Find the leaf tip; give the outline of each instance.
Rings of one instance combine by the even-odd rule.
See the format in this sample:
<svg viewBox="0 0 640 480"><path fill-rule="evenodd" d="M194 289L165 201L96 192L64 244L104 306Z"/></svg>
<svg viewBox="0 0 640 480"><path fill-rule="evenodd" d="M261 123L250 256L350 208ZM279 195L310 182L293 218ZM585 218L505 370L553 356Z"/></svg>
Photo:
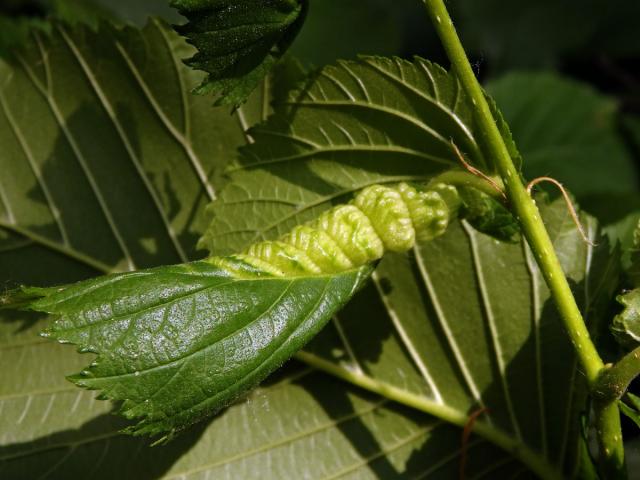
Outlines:
<svg viewBox="0 0 640 480"><path fill-rule="evenodd" d="M22 286L11 290L9 290L0 296L0 310L29 310L33 309L33 303L42 298L46 297L49 289L36 287Z"/></svg>

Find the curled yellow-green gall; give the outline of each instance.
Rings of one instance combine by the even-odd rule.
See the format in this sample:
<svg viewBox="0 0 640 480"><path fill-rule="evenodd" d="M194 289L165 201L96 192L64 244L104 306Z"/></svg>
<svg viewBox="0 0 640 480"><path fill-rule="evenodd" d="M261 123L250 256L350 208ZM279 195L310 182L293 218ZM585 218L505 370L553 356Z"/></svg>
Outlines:
<svg viewBox="0 0 640 480"><path fill-rule="evenodd" d="M405 252L414 247L416 241L430 240L444 233L451 219L456 217L460 203L456 189L450 185L439 184L422 191L404 183L390 186L376 185L365 188L348 204L335 207L309 223L295 227L292 231L277 240L260 242L252 245L235 257L263 272L277 276L291 276L342 272L380 259L385 251ZM224 259L212 258L212 262L224 262Z"/></svg>

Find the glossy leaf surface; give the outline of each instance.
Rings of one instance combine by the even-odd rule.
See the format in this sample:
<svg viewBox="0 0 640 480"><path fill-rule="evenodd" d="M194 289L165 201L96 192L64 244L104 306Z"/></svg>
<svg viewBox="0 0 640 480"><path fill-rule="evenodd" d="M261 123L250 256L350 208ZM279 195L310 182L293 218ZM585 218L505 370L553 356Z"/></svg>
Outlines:
<svg viewBox="0 0 640 480"><path fill-rule="evenodd" d="M77 344L81 352L99 354L89 367L69 378L80 387L101 391L101 398L123 401L120 412L126 418L140 420L129 432L136 434L171 434L215 413L253 387L305 345L351 297L371 271L371 266L338 274L290 278L263 277L253 268L229 257L223 268L206 261L107 276L62 287L25 288L23 292L36 298L26 308L53 315L56 320L43 334L60 342Z"/></svg>

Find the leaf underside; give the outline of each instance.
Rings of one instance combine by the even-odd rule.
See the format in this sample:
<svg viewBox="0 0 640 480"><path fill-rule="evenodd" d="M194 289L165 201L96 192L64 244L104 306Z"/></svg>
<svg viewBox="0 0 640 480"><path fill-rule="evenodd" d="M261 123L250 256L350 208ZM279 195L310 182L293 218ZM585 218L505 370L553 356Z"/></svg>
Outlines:
<svg viewBox="0 0 640 480"><path fill-rule="evenodd" d="M162 21L152 20L143 31L131 28L117 29L104 24L99 32L53 23L51 37L35 31L24 51L15 52L13 60L0 62L0 74L4 80L0 88L0 225L3 244L2 261L8 272L31 271L34 277L18 279L29 284L69 283L78 277L55 268L56 276L38 274L40 262L57 262L63 258L46 252L54 251L77 258L75 268L83 270L84 277L118 269L125 270L183 262L196 257L194 243L206 224L204 207L216 194L211 182L234 155L237 146L247 141L239 121L224 111L212 110L207 99L188 95L187 90L203 78L180 64L180 57L192 51ZM72 214L82 205L85 213Z"/></svg>
<svg viewBox="0 0 640 480"><path fill-rule="evenodd" d="M160 22L154 21L143 30L102 30L98 37L80 28L64 29L90 67L86 74L56 28L50 41L45 36L31 39L31 47L17 63L0 62L1 91L7 106L0 113L0 282L43 285L67 283L130 265L118 241L118 233L137 268L181 261L159 213L166 215L188 258L198 258L192 249L206 222L201 210L210 197L195 168L199 160L203 171L215 175L245 139L242 128L267 115L266 102L257 95L230 117L227 110L212 110L208 98L180 94L202 80L179 63L191 51ZM23 313L16 316L5 311L0 312L0 363L8 366L0 383L0 475L4 478L203 478L264 478L267 462L273 478L322 476L331 472L368 478L385 475L457 472L460 432L439 420L431 419L298 365L289 366L213 422L192 428L161 448L148 448L149 439L119 434L128 422L110 413L112 402L94 401L95 393L80 389L65 380L65 375L82 370L88 357L36 336L48 322ZM52 87L50 100L28 79L26 67L45 80L48 68ZM156 206L142 176L136 183L136 160L161 201ZM486 442L474 442L469 448L481 458L493 448ZM448 441L436 450L421 450L431 436ZM93 188L77 165L83 159L94 160L85 171L95 179ZM471 458L468 471L480 471L485 466ZM57 108L68 131L62 131L53 113ZM332 444L340 456L315 447ZM104 105L114 105L115 121L110 118ZM104 195L103 210L94 197ZM117 44L132 61L129 67ZM111 228L104 210L113 214ZM89 126L100 125L99 137L93 128ZM79 146L74 153L69 141Z"/></svg>

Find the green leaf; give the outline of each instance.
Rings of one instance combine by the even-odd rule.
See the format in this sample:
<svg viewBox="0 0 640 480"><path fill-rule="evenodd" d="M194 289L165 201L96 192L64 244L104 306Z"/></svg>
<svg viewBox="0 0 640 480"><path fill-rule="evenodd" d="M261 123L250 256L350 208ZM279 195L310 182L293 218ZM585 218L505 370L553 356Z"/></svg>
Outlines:
<svg viewBox="0 0 640 480"><path fill-rule="evenodd" d="M632 346L637 345L640 341L640 289L634 289L617 297L618 302L624 307L623 311L614 317L611 328L613 332L621 343L628 346Z"/></svg>
<svg viewBox="0 0 640 480"><path fill-rule="evenodd" d="M107 414L109 403L92 401L89 395L65 386L60 375L81 369L84 358L56 345L34 343L33 332L40 325L23 316L0 323L2 364L12 365L7 382L0 382L3 413L1 421L3 473L9 477L55 476L62 478L132 476L148 478L210 475L214 478L265 478L350 476L360 478L457 477L460 459L460 430L479 406L474 391L491 410L480 417L466 453L468 477L501 478L527 474L526 469L510 452L526 456L527 466L557 477L563 466L572 471L574 446L579 426L577 411L584 407L584 394L572 352L543 282L523 244L502 244L461 224L439 240L417 248L413 255L386 257L372 286L361 293L319 336L305 358L329 362L342 377L380 388L381 395L370 395L312 372L287 370L277 383L260 388L245 402L232 406L207 426L202 425L161 449L145 449L139 440L113 436L123 425ZM617 257L610 255L603 240L596 250L582 242L563 206L558 203L544 212L564 266L575 285L590 322L600 319L598 302L607 298ZM8 234L1 260L12 278L31 283L60 282L89 275L71 249L50 251L50 247L26 244L24 237ZM341 164L299 161L269 177L306 212L314 199L332 184L303 182L307 170L327 173L333 167L335 183L349 185L347 176L383 174L399 157L360 159L359 168ZM264 206L261 188L270 186L258 173L275 167L255 164L253 181L245 177L245 202L256 210L243 218L240 206L226 219L231 228L271 210L272 223L290 221L278 214L276 202ZM24 195L12 197L12 205L22 205L14 224L26 229L42 204ZM95 216L95 203L68 203L60 211L66 220ZM395 406L383 393L388 385L411 397L422 409ZM70 187L67 178L47 169L48 185ZM56 247L60 245L55 229L41 229ZM152 260L169 263L175 254L166 250ZM159 224L147 232L162 239L166 233ZM124 238L133 242L139 239L134 229L125 229ZM48 248L47 263L38 262L35 256ZM179 191L176 178L169 176L166 185ZM380 123L399 138L402 129ZM590 236L595 236L595 224L585 218ZM87 260L105 260L81 249ZM495 446L496 439L506 440L507 451ZM181 208L189 208L186 199L179 201ZM56 225L51 217L41 225ZM167 158L157 155L158 167ZM331 449L318 449L316 445L332 445ZM231 241L222 247L237 249ZM515 408L515 423L508 406ZM224 190L237 188L232 181ZM151 57L159 62L168 56ZM330 207L329 200L317 209ZM115 244L112 236L105 243Z"/></svg>
<svg viewBox="0 0 640 480"><path fill-rule="evenodd" d="M476 422L475 433L491 441L492 434L504 433L510 438L509 445L519 451L533 452L538 455L527 467L572 471L579 455L576 451L581 430L579 412L584 411L587 393L571 346L563 330L548 291L532 257L523 243L508 244L479 233L464 223L458 227L452 226L442 238L419 246L412 257L389 256L382 261L374 276L375 290L364 291L361 302L349 306L340 314L342 334L321 342L324 334L310 346L316 354L331 358L328 346L346 338L339 361L382 385L391 385L418 396L425 411L463 427L469 413L484 407L490 409ZM599 239L600 247L594 249L583 243L561 200L549 207L543 207L542 212L565 270L576 287L575 292L593 329L606 318L606 307L617 282L617 258L610 254L605 239ZM596 232L594 220L583 217L592 239ZM366 328L369 334L364 339L356 333ZM479 432L484 425L489 431Z"/></svg>
<svg viewBox="0 0 640 480"><path fill-rule="evenodd" d="M31 323L25 327L17 320L0 322L0 358L4 365L12 365L4 373L0 388L0 403L3 413L0 417L0 466L3 478L84 478L88 475L97 480L133 477L143 479L197 478L208 475L212 478L317 478L347 473L358 478L370 479L435 472L448 478L456 475L458 469L459 431L443 423L394 404L299 364L290 364L242 401L229 408L215 421L196 426L166 445L150 448L148 439L118 434L127 425L121 417L110 414L111 403L93 400L93 393L79 389L64 379L64 374L81 368L87 357L34 336L44 322ZM469 446L471 471L477 471L475 457L492 451L490 445L474 439Z"/></svg>
<svg viewBox="0 0 640 480"><path fill-rule="evenodd" d="M306 0L172 0L172 5L189 20L187 24L174 28L199 50L187 63L191 67L208 72L208 76L196 90L199 94L212 92L219 95L217 104L232 105L236 107L243 103L286 51L304 22L308 3Z"/></svg>
<svg viewBox="0 0 640 480"><path fill-rule="evenodd" d="M640 397L636 396L631 393L627 392L624 398L619 401L619 404L621 412L630 419L640 428Z"/></svg>
<svg viewBox="0 0 640 480"><path fill-rule="evenodd" d="M513 73L487 84L487 89L501 109L525 160L523 171L526 177L551 176L562 182L578 199L602 193L615 194L631 193L636 191L637 173L632 160L617 130L618 105L613 99L596 92L589 86L549 73Z"/></svg>
<svg viewBox="0 0 640 480"><path fill-rule="evenodd" d="M579 199L587 195L603 193L628 193L636 191L637 175L633 161L617 131L616 120L618 106L613 99L596 92L589 86L549 73L512 73L488 84L487 89L497 103L510 126L521 153L526 160L524 164L525 177L552 176L566 185Z"/></svg>
<svg viewBox="0 0 640 480"><path fill-rule="evenodd" d="M261 277L255 269L231 257L223 260L224 267L204 261L108 276L60 287L22 289L24 293L39 298L23 308L51 314L57 319L43 334L60 342L77 344L81 353L91 352L99 355L88 368L69 378L80 387L101 391L100 399L123 400L119 413L129 419L140 420L127 431L134 434L163 434L167 437L215 413L254 387L305 345L349 299L371 272L371 266L336 274L289 278Z"/></svg>
<svg viewBox="0 0 640 480"><path fill-rule="evenodd" d="M55 23L50 37L35 31L25 51L15 53L15 60L0 62L0 75L3 79L0 91L0 221L0 257L7 280L41 285L78 279L77 274L61 270L52 277L37 272L60 265L61 255L72 256L85 277L101 272L176 263L195 258L194 242L205 227L204 207L216 194L212 182L234 155L237 145L247 142L239 116L231 117L226 111L212 110L206 99L188 95L187 90L203 78L180 64L180 58L193 51L162 22L152 21L144 30L116 29L105 24L99 33L84 27L71 28ZM258 97L243 112L245 121L253 121L247 110L255 103L263 105ZM73 215L80 204L86 213ZM17 276L15 272L30 272L33 276Z"/></svg>
<svg viewBox="0 0 640 480"><path fill-rule="evenodd" d="M443 237L417 246L410 256L388 254L373 274L373 285L366 287L299 356L303 361L392 399L403 402L463 429L471 413L485 407L490 410L479 417L474 430L479 437L517 454L509 460L502 459L505 471L519 471L522 461L537 474L549 477L572 471L580 461L581 412L586 409L587 392L574 353L535 261L522 241L514 244L499 242L464 223L452 225ZM447 73L420 60L413 62L366 58L358 62L344 62L324 70L302 92L292 95L287 104L276 106L276 115L250 132L257 142L243 149L243 157L230 168L229 181L212 207L213 224L202 243L218 254L239 250L257 238L274 238L368 183L387 183L403 174L418 182L456 164L455 156L436 137L465 139L455 128L461 123L473 142L473 124L463 96L456 103L455 116L446 101L433 105L433 84L444 97ZM589 237L598 243L597 249L582 240L563 201L540 207L560 258L594 333L599 331L618 280L618 256L598 234L594 218L581 216ZM448 167L423 155L432 155L441 144ZM487 468L499 459L497 451L481 460ZM450 113L438 117L428 105ZM471 157L479 165L481 157Z"/></svg>
<svg viewBox="0 0 640 480"><path fill-rule="evenodd" d="M535 262L523 243L513 244L503 243L475 231L468 224L452 225L442 238L423 244L409 256L388 254L382 261L373 276L374 284L358 295L310 345L299 358L314 366L325 368L343 379L385 395L393 390L392 399L407 402L421 410L461 428L466 424L470 413L484 407L490 409L476 423L475 432L481 438L500 445L499 436L516 456L505 462L505 469L520 470L519 460L528 455L527 466L540 474L559 475L561 471L571 471L579 461L577 448L581 430L579 414L585 409L587 389L579 374L575 357ZM566 272L576 286L576 293L594 330L601 321L618 279L617 256L610 253L605 239L598 239L599 249L586 245L576 230L562 200L549 207L542 207L544 216ZM595 241L596 227L593 219L582 217L590 235ZM492 465L499 455L496 451L482 460L485 465Z"/></svg>
<svg viewBox="0 0 640 480"><path fill-rule="evenodd" d="M436 414L425 417L380 398L346 387L307 370L287 369L277 382L258 389L247 400L228 409L213 422L185 433L166 447L147 449L143 442L115 435L124 425L108 413L109 405L64 385L62 373L80 369L85 359L68 349L32 340L34 327L19 328L20 323L2 323L2 362L13 366L0 394L3 404L2 431L12 432L13 441L0 449L5 474L13 477L41 475L48 471L61 478L93 471L96 479L137 472L147 478L201 475L248 478L257 470L265 478L299 477L322 478L343 473L366 478L418 475L437 472L447 479L458 474L461 433L438 415L452 411L463 425L467 420L467 408L478 409L459 371L466 367L490 409L490 432L498 432L510 420L501 392L499 370L485 350L493 351L483 310L488 307L499 327L497 341L507 368L507 380L526 441L547 442L549 462L572 464L567 453L572 451L573 423L567 415L573 395L579 407L583 399L571 350L547 293L530 257L522 258L522 246L502 243L457 226L451 233L421 249L418 264L423 263L430 284L417 279L421 273L411 273L412 257L393 256L383 260L377 288L364 292L322 333L311 352L329 360L346 375L367 379L378 385L392 385L416 396ZM583 298L591 303L590 319L598 318L596 301L606 297L608 254L587 248L578 235L561 203L543 211L566 268L579 281L591 257L591 268ZM510 454L491 446L484 436L473 436L469 448L467 474L487 479L523 473L523 468ZM486 272L487 304L479 303L475 282L467 289L450 288L476 276L476 267ZM476 242L478 257L464 268L468 261L458 253L471 251L469 241ZM545 429L537 429L537 408L544 409ZM440 301L442 319L433 316L432 299ZM432 293L416 303L424 285L432 285ZM429 377L441 395L440 401L429 392ZM509 284L510 300L502 306L504 284ZM536 358L535 345L541 346L538 368L527 359ZM455 341L463 362L459 364L450 346ZM512 436L517 450L531 451ZM317 443L333 445L331 449L317 450ZM489 420L485 418L473 428L477 432ZM465 318L461 325L446 320L451 318ZM441 333L443 324L450 328L448 338ZM516 340L515 331L522 333L523 344ZM291 451L310 453L291 458ZM265 474L264 466L269 460L273 466ZM509 269L517 258L518 271ZM545 397L544 408L536 402Z"/></svg>
<svg viewBox="0 0 640 480"><path fill-rule="evenodd" d="M333 203L344 202L355 192L369 185L403 181L427 181L443 171L462 167L451 145L452 140L468 157L468 161L486 170L487 163L481 152L475 132L471 106L454 75L427 61L417 58L413 62L397 59L365 57L356 62L343 62L323 69L299 92L293 92L287 101L275 106L275 115L249 132L256 142L243 148L241 159L228 169L229 186L221 192L220 200L212 205L213 221L199 246L230 254L260 239L278 237L298 224L314 218Z"/></svg>
<svg viewBox="0 0 640 480"><path fill-rule="evenodd" d="M3 477L12 478L169 478L207 476L214 478L289 477L295 478L347 474L361 478L436 473L451 477L458 472L459 431L451 426L293 363L208 425L195 426L164 447L148 448L148 440L119 434L127 422L111 414L112 403L95 401L93 392L84 391L67 382L64 377L83 368L87 356L36 337L48 321L22 313L18 315L0 312L0 362L8 366L0 383L0 465ZM207 198L206 189L200 186L190 160L162 117L179 126L190 125L190 147L216 179L216 169L232 156L235 145L245 141L241 128L266 116L266 103L258 96L237 110L235 117L211 108L205 98L185 96L186 104L181 106L179 83L190 89L201 77L180 66L178 59L188 51L164 26L154 23L141 32L130 29L116 37L128 53L148 90L149 97L109 42L117 41L102 31L102 42L78 29L69 32L91 61L102 66L93 75L112 103L120 106L116 118L122 121L152 183L162 193L166 215L175 220L174 227L190 251L193 235L200 235L205 227L202 209ZM2 186L1 218L0 281L47 285L73 281L113 269L123 258L113 235L105 235L100 248L91 248L91 241L102 240L92 232L104 224L102 213L90 195L74 194L77 201L64 201L66 192L87 180L73 173L77 160L42 97L25 76L20 65L0 64L4 97L27 146L42 142L42 150L31 149L40 177L32 172L9 123L0 115ZM62 120L77 141L113 155L99 154L95 166L107 162L114 171L95 172L98 187L119 189L127 199L125 208L139 223L146 220L136 210L148 202L145 190L128 188L125 181L132 174L119 167L131 161L110 128L111 120L68 48L55 31L52 44L39 37L49 52L55 87L51 105L64 105ZM144 244L148 256L134 255L137 266L176 262L176 254L171 248L154 249L170 240L164 224L154 221L142 234L118 217L117 223L127 244ZM482 472L483 464L475 460L495 451L487 442L471 440L468 472ZM82 109L84 122L103 126L99 137L71 118ZM56 211L69 232L70 246L62 242L52 210ZM40 55L24 58L27 66L35 71L41 63ZM73 84L65 88L61 78L76 78ZM50 189L50 205L40 185ZM7 187L2 179L13 178L15 183ZM334 448L318 450L317 446L330 444ZM116 207L109 196L107 206ZM17 108L23 104L30 114ZM136 106L129 113L128 102Z"/></svg>
<svg viewBox="0 0 640 480"><path fill-rule="evenodd" d="M482 2L471 2L460 0L451 2L457 14L454 18L469 52L487 60L492 74L517 69L546 69L557 67L563 59L589 56L608 55L630 56L638 53L638 44L633 22L627 22L628 18L636 18L640 13L640 7L637 3L624 0L611 0L605 4L598 0L584 0L580 2L557 2L553 0L539 0L535 2L506 2L502 0L486 0Z"/></svg>

